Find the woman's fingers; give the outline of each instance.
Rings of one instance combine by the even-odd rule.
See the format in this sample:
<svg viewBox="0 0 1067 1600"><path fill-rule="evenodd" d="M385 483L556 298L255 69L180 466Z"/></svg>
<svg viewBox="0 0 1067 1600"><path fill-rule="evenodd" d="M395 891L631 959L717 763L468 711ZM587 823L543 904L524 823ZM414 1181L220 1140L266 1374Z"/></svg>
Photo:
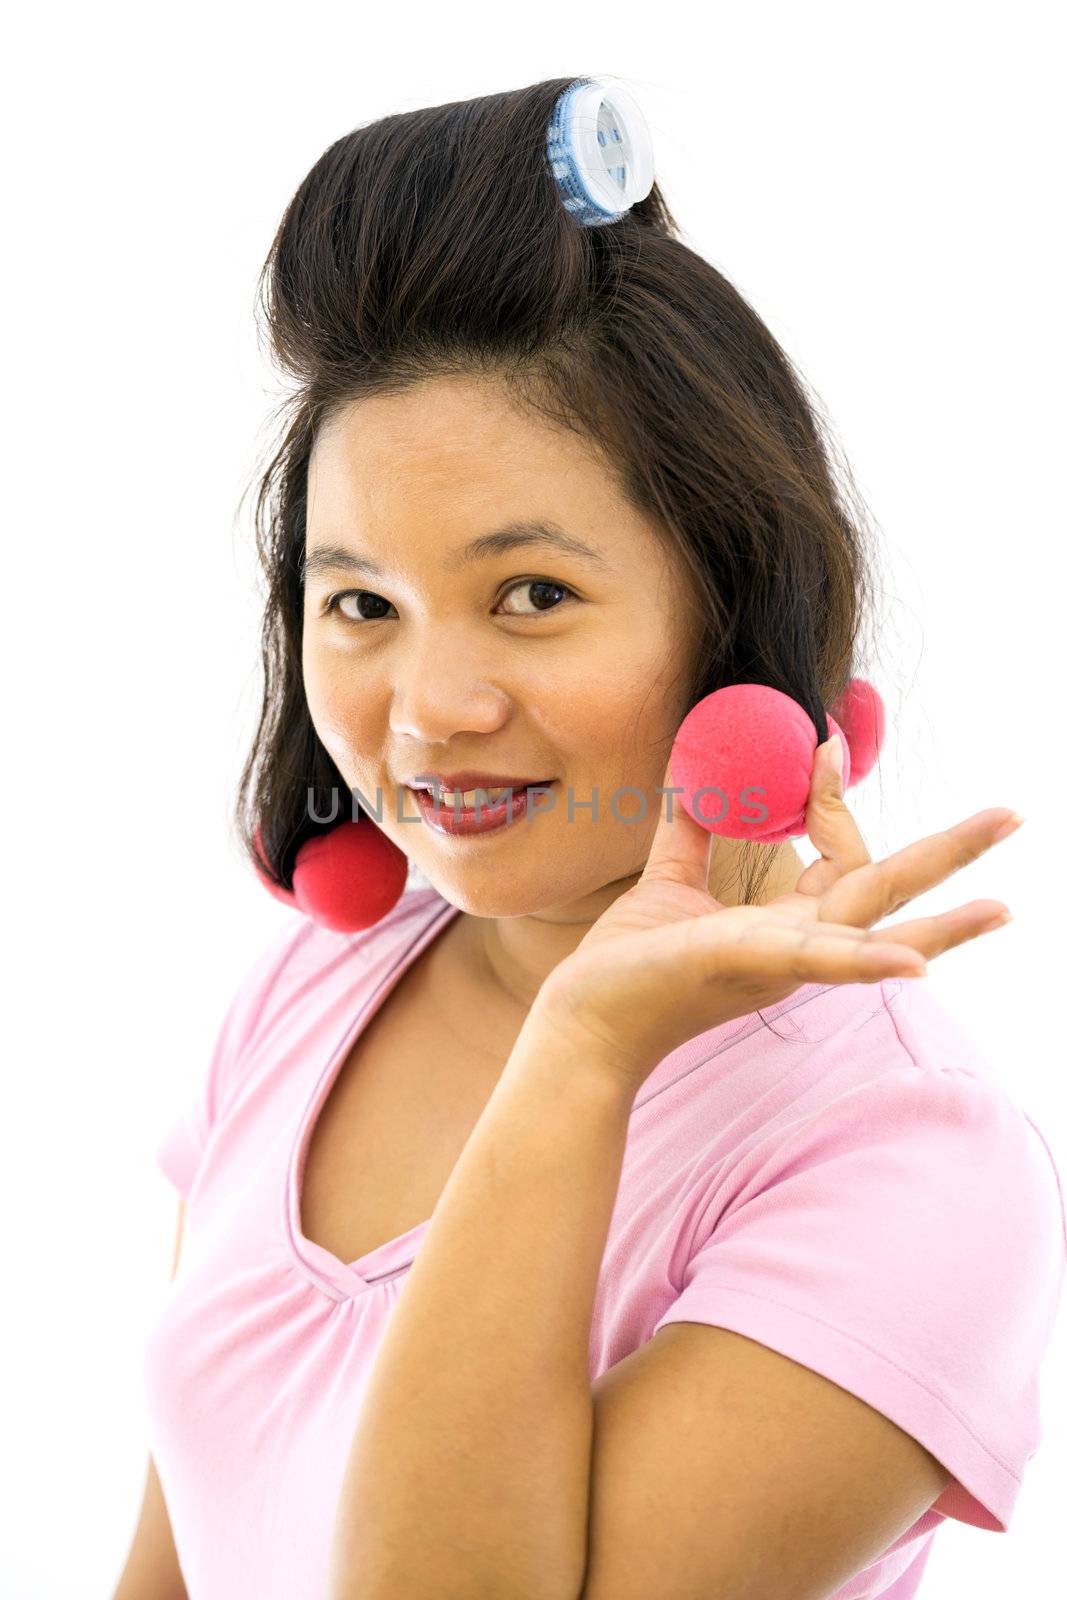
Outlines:
<svg viewBox="0 0 1067 1600"><path fill-rule="evenodd" d="M660 787L662 791L658 823L642 873L643 882L651 882L657 879L706 891L712 836L688 815L680 803L678 793L668 793L673 786L669 761Z"/></svg>
<svg viewBox="0 0 1067 1600"><path fill-rule="evenodd" d="M805 830L811 842L820 851L820 859L808 866L795 885L795 891L811 896L822 896L841 876L870 862L871 857L859 828L844 798L842 778L829 759L829 740L816 748L811 788L805 814Z"/></svg>
<svg viewBox="0 0 1067 1600"><path fill-rule="evenodd" d="M864 865L840 878L819 898L818 919L868 926L908 904L915 896L940 883L990 849L1013 814L1006 808L993 808L981 812L949 828L921 839L879 862Z"/></svg>
<svg viewBox="0 0 1067 1600"><path fill-rule="evenodd" d="M887 976L920 974L927 960L994 929L1006 908L999 902L983 898L940 914L881 928L868 928L809 919L798 922L761 922L740 936L719 939L719 918L699 919L708 977L758 985L790 978L798 982L875 982Z"/></svg>
<svg viewBox="0 0 1067 1600"><path fill-rule="evenodd" d="M762 923L740 937L718 939L713 918L701 931L699 958L709 981L729 981L760 994L780 981L829 983L874 982L889 976L921 973L925 962L921 952L905 944L895 944L885 936L878 937L869 930L843 925L828 925L809 920L802 923Z"/></svg>
<svg viewBox="0 0 1067 1600"><path fill-rule="evenodd" d="M988 899L980 899L942 913L869 930L874 938L913 948L927 959L998 928L1011 918L1002 902Z"/></svg>

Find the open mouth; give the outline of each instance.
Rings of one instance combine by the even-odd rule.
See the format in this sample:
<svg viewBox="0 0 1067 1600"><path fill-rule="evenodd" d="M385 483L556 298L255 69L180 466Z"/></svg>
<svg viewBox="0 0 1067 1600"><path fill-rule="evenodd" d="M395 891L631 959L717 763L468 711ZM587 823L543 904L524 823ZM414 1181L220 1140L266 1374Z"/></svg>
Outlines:
<svg viewBox="0 0 1067 1600"><path fill-rule="evenodd" d="M467 791L451 791L426 785L415 787L409 786L409 791L417 797L437 800L440 806L459 811L474 811L479 802L482 809L503 803L510 794L514 799L527 794L531 788L547 789L554 780L533 780L522 786L502 786L472 789Z"/></svg>
<svg viewBox="0 0 1067 1600"><path fill-rule="evenodd" d="M523 820L530 810L530 790L550 790L556 780L543 780L520 788L469 791L449 797L448 792L407 786L425 822L438 832L455 836L469 836L504 829L510 824ZM467 804L473 794L475 803Z"/></svg>

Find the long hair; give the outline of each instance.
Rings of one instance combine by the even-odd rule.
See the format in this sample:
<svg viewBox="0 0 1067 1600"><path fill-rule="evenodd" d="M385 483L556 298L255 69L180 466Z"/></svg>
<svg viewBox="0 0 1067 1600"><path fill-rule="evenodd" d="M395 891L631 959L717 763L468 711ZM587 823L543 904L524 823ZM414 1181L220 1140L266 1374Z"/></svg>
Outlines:
<svg viewBox="0 0 1067 1600"><path fill-rule="evenodd" d="M615 224L583 228L565 209L545 155L545 133L556 99L572 80L561 77L516 90L380 118L339 138L317 159L288 203L257 282L256 312L275 363L294 383L280 406L280 441L255 486L256 544L266 589L261 641L263 684L258 727L239 781L235 819L242 846L272 881L289 889L295 856L345 782L313 729L302 684L301 651L308 464L319 429L353 399L397 392L435 375L492 375L526 405L599 446L633 505L651 519L684 561L702 644L687 706L726 683L759 682L788 693L808 711L821 743L828 736L825 713L857 670L856 649L869 597L871 564L859 498L841 461L837 480L820 409L766 325L722 274L683 242L658 186ZM754 901L778 847L747 841L739 855L743 904Z"/></svg>

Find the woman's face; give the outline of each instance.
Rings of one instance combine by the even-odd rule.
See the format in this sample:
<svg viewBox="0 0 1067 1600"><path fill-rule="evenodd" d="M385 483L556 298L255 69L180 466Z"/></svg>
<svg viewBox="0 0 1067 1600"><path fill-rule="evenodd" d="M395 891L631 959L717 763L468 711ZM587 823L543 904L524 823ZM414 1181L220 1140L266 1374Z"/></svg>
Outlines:
<svg viewBox="0 0 1067 1600"><path fill-rule="evenodd" d="M405 393L353 402L318 439L309 468L302 670L310 716L349 790L359 790L372 812L382 794L381 826L447 900L473 916L507 917L566 907L642 869L658 819L661 786L675 731L686 712L697 634L679 561L623 496L609 471L577 435L517 409L499 381L452 377L428 379ZM555 781L534 810L491 832L467 837L443 834L426 821L405 783L419 774L465 770ZM592 549L590 556L539 541L461 559L468 543L514 524L544 523ZM351 795L339 794L340 815L351 816ZM355 567L356 558L375 564L374 573Z"/></svg>

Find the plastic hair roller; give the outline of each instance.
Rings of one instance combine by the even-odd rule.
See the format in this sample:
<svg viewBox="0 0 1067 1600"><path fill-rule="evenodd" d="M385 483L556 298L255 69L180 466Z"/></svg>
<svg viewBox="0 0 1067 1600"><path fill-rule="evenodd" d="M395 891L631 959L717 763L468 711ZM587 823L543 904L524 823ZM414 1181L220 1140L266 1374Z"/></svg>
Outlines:
<svg viewBox="0 0 1067 1600"><path fill-rule="evenodd" d="M582 226L600 226L617 221L638 201L648 196L655 178L651 134L634 97L620 84L608 79L578 79L560 95L554 108L547 132L547 161L561 192L563 206Z"/></svg>
<svg viewBox="0 0 1067 1600"><path fill-rule="evenodd" d="M771 844L802 834L818 739L815 724L796 700L768 686L746 683L721 688L700 701L687 715L675 736L670 765L672 784L682 789L679 799L687 814L710 834ZM842 788L858 783L874 766L885 735L884 705L876 689L865 680L854 677L827 716L828 738L840 733L844 752Z"/></svg>

